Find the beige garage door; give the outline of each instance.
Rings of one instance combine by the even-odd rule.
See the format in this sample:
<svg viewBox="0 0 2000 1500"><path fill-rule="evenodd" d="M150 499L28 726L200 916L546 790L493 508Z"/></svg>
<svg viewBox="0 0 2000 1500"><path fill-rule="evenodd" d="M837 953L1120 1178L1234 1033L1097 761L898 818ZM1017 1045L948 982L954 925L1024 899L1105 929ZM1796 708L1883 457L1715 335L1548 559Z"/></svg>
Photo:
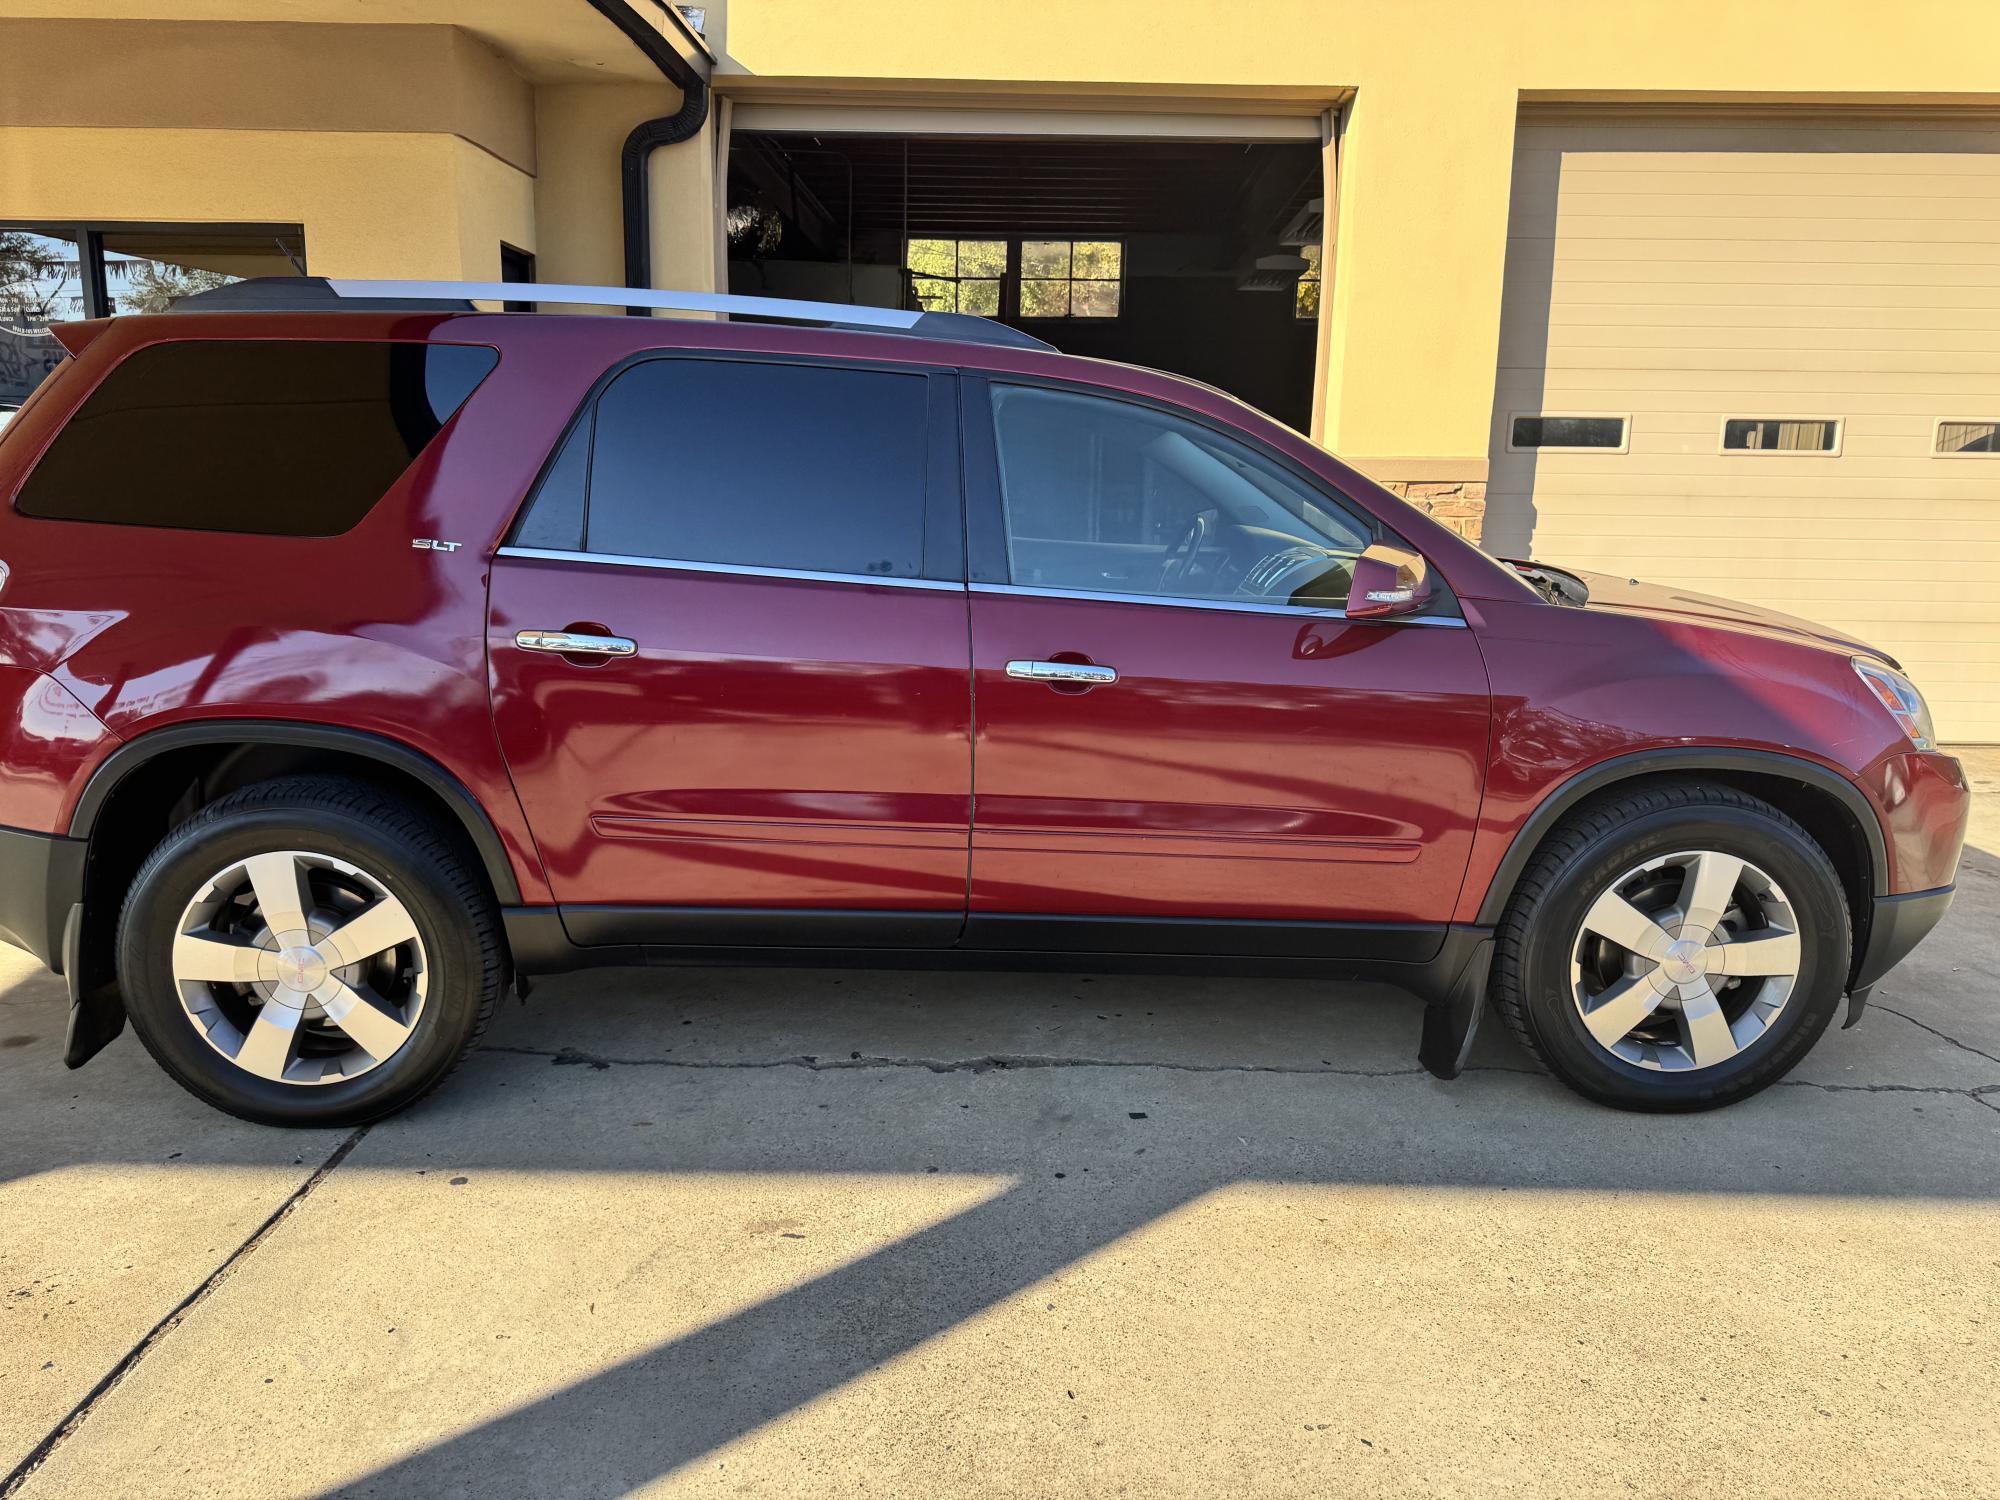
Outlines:
<svg viewBox="0 0 2000 1500"><path fill-rule="evenodd" d="M1850 631L1898 656L1928 695L1944 739L2000 742L2000 435L2000 153L2000 126L1840 120L1807 125L1709 119L1608 122L1523 116L1516 166L1485 540L1490 550L1642 577L1755 601ZM1619 422L1520 424L1520 416L1606 416Z"/></svg>

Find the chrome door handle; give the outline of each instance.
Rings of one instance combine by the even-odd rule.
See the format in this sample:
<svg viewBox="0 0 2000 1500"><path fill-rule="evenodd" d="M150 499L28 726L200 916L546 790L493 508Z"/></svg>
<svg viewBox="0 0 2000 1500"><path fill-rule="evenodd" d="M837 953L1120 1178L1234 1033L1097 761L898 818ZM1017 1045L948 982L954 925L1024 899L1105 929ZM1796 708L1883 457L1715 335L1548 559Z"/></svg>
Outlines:
<svg viewBox="0 0 2000 1500"><path fill-rule="evenodd" d="M515 637L516 646L524 649L566 654L585 654L625 657L636 654L636 644L632 639L614 636L547 630L520 630Z"/></svg>
<svg viewBox="0 0 2000 1500"><path fill-rule="evenodd" d="M1017 659L1006 662L1005 672L1011 678L1049 683L1099 685L1114 683L1119 679L1116 669L1106 665L1047 660L1033 660Z"/></svg>

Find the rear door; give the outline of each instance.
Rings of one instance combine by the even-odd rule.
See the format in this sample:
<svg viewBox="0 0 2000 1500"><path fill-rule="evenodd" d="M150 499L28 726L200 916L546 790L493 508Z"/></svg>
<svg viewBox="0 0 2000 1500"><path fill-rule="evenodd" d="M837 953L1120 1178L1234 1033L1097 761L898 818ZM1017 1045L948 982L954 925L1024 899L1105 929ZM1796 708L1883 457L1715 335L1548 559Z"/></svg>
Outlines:
<svg viewBox="0 0 2000 1500"><path fill-rule="evenodd" d="M1435 952L1465 871L1482 782L1488 721L1487 678L1474 638L1448 599L1430 620L1350 623L1342 612L1352 559L1379 537L1376 523L1262 450L1206 423L1144 404L1030 383L966 380L977 753L969 946L1168 951L1189 948L1259 954L1421 960Z"/></svg>
<svg viewBox="0 0 2000 1500"><path fill-rule="evenodd" d="M965 903L970 781L968 650L953 374L845 363L671 355L642 359L613 374L580 415L493 567L489 628L496 728L572 939L585 942L949 945L959 935Z"/></svg>

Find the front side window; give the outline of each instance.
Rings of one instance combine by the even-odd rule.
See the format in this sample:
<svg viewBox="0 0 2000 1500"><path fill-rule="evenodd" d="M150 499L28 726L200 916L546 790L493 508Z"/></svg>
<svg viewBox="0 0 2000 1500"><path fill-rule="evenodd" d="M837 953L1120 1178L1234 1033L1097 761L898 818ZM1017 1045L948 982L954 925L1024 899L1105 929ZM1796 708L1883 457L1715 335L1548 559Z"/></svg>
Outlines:
<svg viewBox="0 0 2000 1500"><path fill-rule="evenodd" d="M112 369L63 428L18 492L17 511L47 519L284 536L331 536L353 528L381 499L498 362L490 347L383 342L189 340L141 347Z"/></svg>
<svg viewBox="0 0 2000 1500"><path fill-rule="evenodd" d="M1322 608L1340 607L1346 601L1354 560L1375 540L1372 530L1328 497L1249 448L1202 426L1139 405L1061 391L995 384L992 395L998 466L1011 580L1016 585L1073 591Z"/></svg>
<svg viewBox="0 0 2000 1500"><path fill-rule="evenodd" d="M921 375L820 366L673 358L650 360L626 370L605 389L595 408L583 545L589 552L678 561L866 576L915 577L922 565L927 441L927 379ZM553 483L569 458L565 452L549 471ZM538 517L523 522L524 539Z"/></svg>

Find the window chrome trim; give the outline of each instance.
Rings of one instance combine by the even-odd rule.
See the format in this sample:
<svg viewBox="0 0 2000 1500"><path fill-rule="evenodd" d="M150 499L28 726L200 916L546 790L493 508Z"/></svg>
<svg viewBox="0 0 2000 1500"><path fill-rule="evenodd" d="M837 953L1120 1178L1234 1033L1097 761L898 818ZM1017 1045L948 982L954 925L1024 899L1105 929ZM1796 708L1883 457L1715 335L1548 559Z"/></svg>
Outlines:
<svg viewBox="0 0 2000 1500"><path fill-rule="evenodd" d="M1349 618L1344 608L1265 604L1105 591L1068 590L1029 586L971 583L970 591L977 594L1153 605L1220 612L1266 614L1341 620ZM1468 628L1465 619L1453 616L1393 616L1359 623L1428 625L1450 628Z"/></svg>
<svg viewBox="0 0 2000 1500"><path fill-rule="evenodd" d="M496 557L635 567L723 575L962 592L966 586L959 582L900 576L864 575L707 562L633 555L510 546L499 547Z"/></svg>

